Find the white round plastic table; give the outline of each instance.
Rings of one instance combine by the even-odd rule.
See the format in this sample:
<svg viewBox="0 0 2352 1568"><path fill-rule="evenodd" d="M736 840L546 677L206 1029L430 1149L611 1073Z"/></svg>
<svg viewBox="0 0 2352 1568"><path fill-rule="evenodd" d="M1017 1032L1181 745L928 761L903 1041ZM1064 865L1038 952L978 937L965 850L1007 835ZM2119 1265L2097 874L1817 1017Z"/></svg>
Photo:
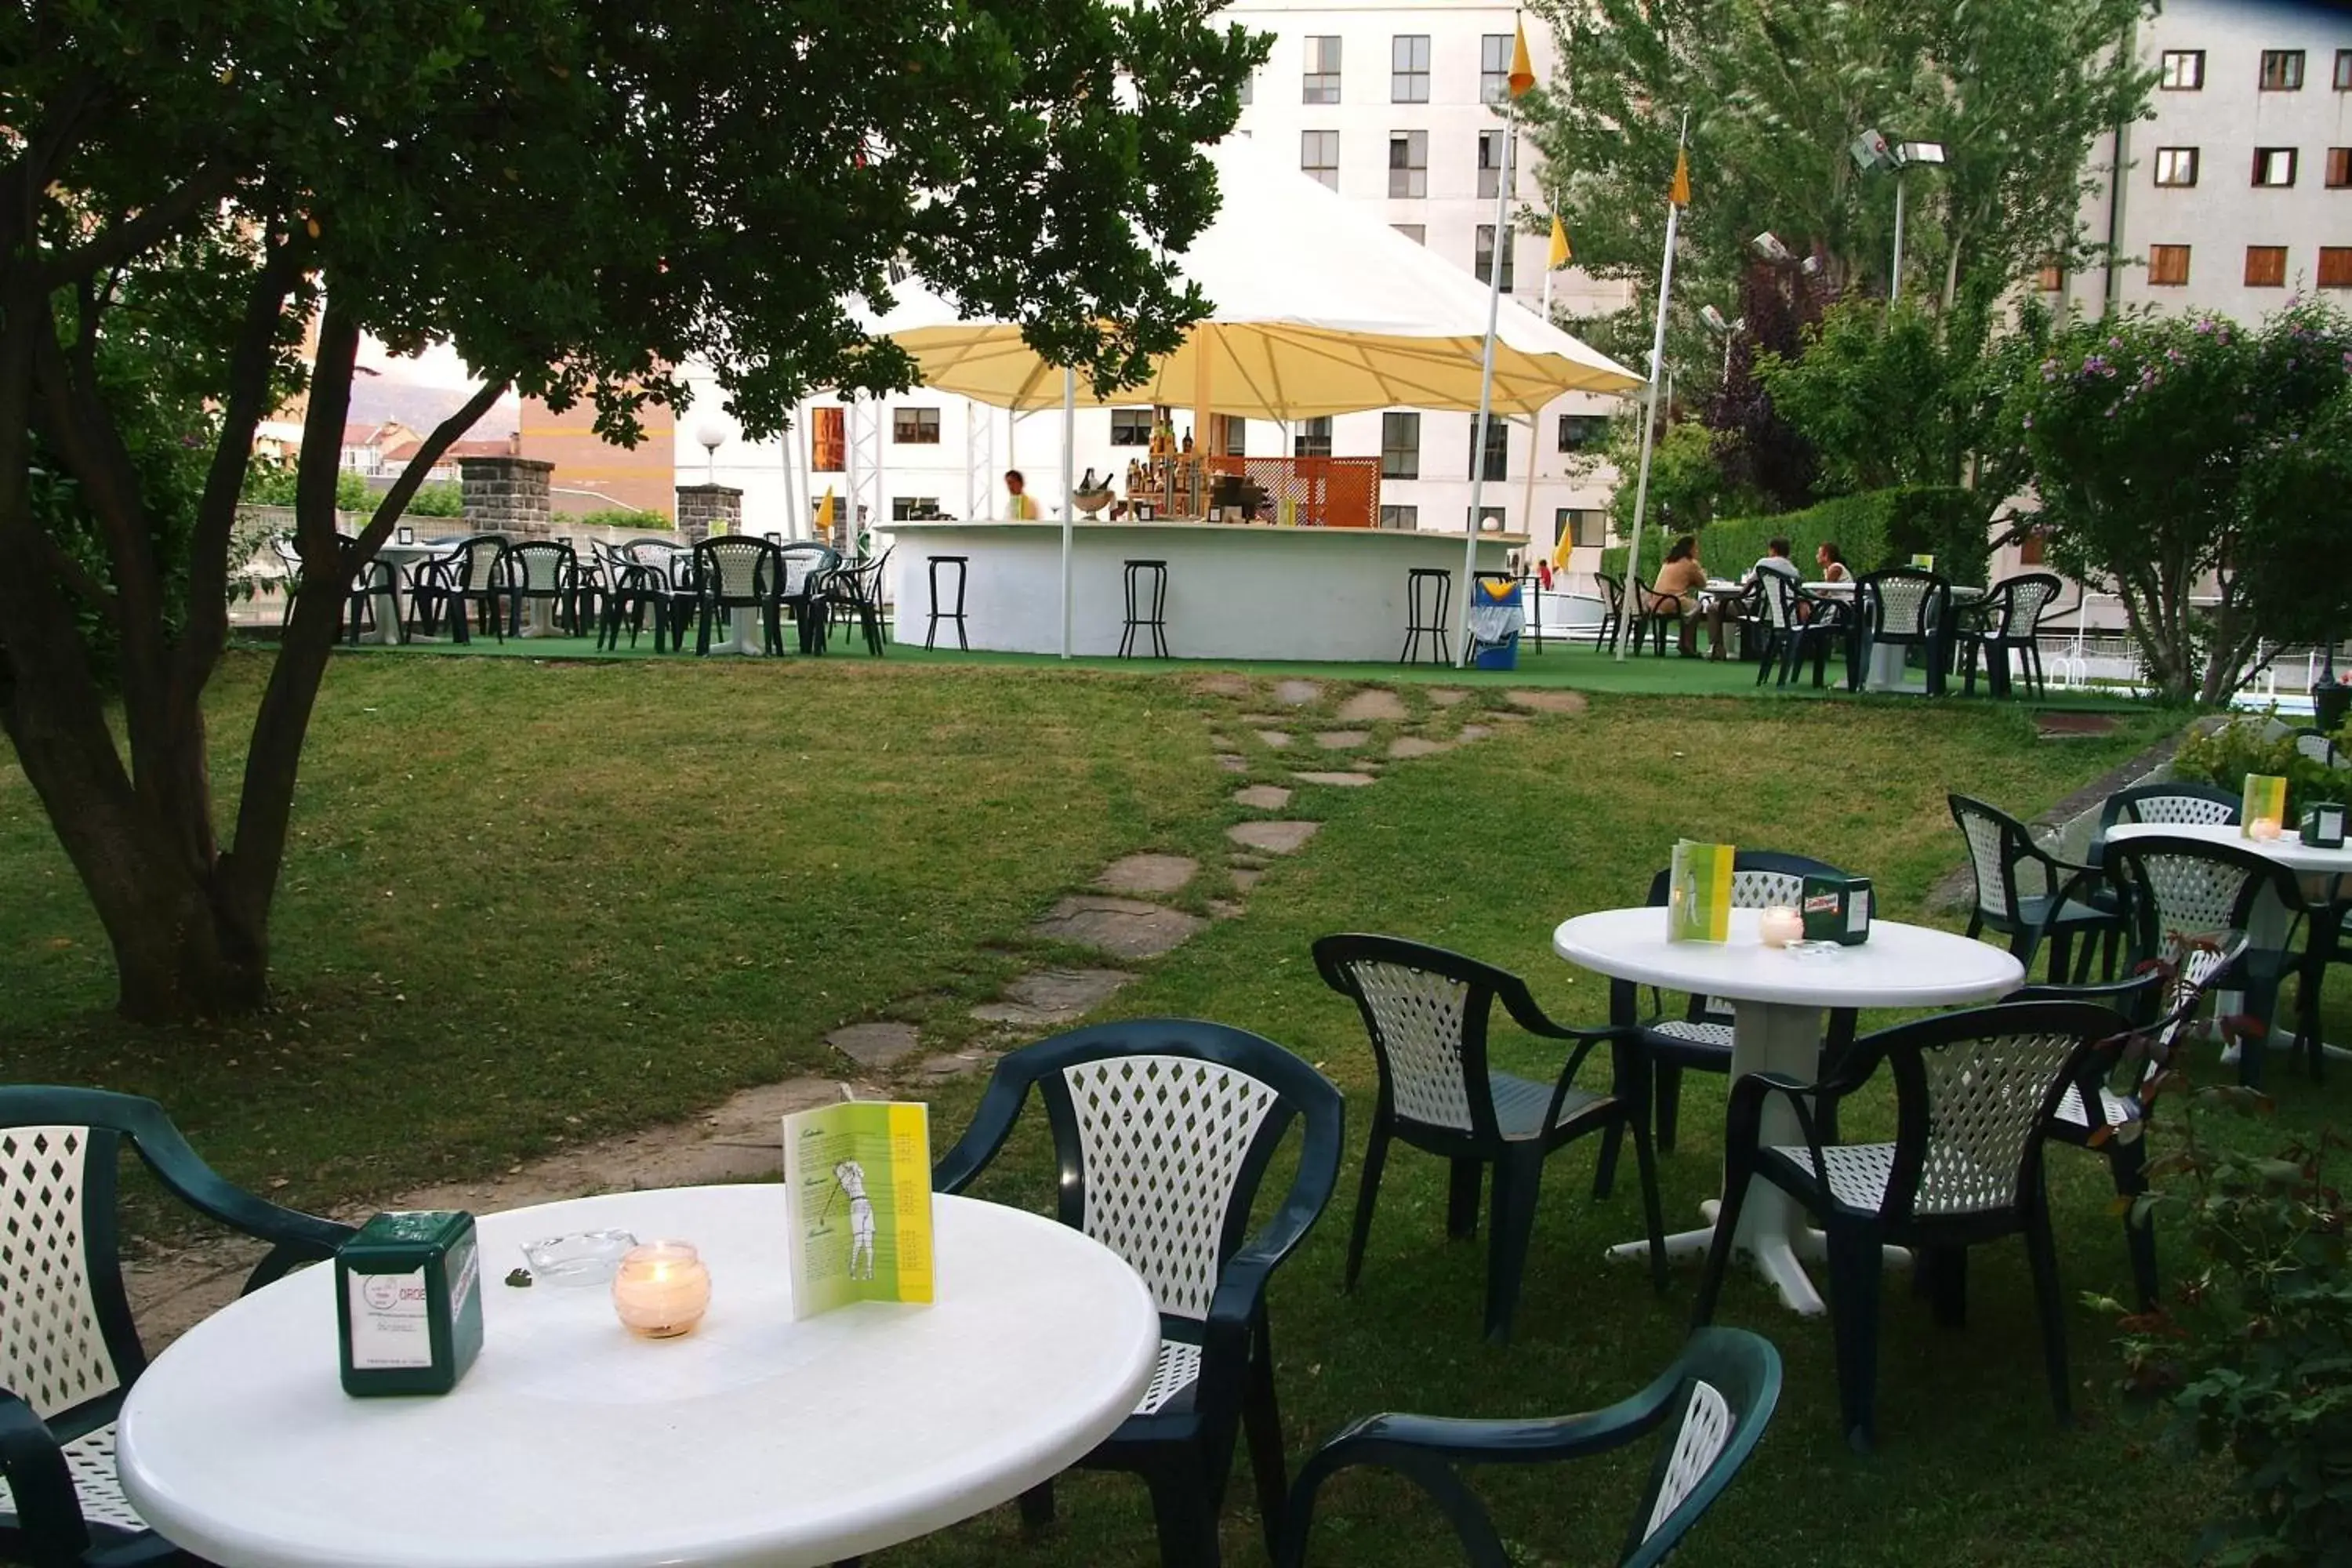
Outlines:
<svg viewBox="0 0 2352 1568"><path fill-rule="evenodd" d="M2326 848L2304 844L2291 826L2276 839L2259 840L2244 837L2238 825L2145 824L2119 824L2106 829L2101 841L2110 844L2139 838L2167 838L2196 840L2252 853L2285 868L2298 877L2306 901L2315 910L2328 910L2341 900L2345 878L2352 878L2352 847ZM2265 951L2284 951L2290 941L2294 915L2279 899L2274 889L2265 887L2249 914L2247 935L2251 948ZM2292 1048L2294 1030L2282 1032L2273 1026L2268 1038L2272 1049ZM2352 1059L2352 1049L2324 1044L2322 1049L2334 1059ZM2234 1003L2224 997L2223 1006L2233 1011L2242 1006L2242 995Z"/></svg>
<svg viewBox="0 0 2352 1568"><path fill-rule="evenodd" d="M1668 942L1665 909L1654 906L1590 913L1563 921L1554 931L1553 950L1568 962L1612 978L1730 1000L1734 1013L1733 1077L1774 1070L1810 1083L1817 1077L1824 1009L1918 1007L1991 1001L2023 984L2020 961L2002 950L1950 932L1874 919L1867 942L1854 946L1763 947L1758 936L1760 910L1733 910L1727 942ZM1825 1307L1799 1260L1825 1256L1820 1234L1801 1226L1794 1202L1769 1183L1756 1180L1748 1190L1736 1241L1794 1311L1818 1315ZM1800 1143L1802 1134L1785 1101L1766 1102L1762 1131L1767 1144ZM1703 1255L1711 1244L1717 1203L1703 1205L1709 1226L1666 1237L1669 1256ZM1646 1241L1612 1247L1612 1256L1644 1257Z"/></svg>
<svg viewBox="0 0 2352 1568"><path fill-rule="evenodd" d="M791 1318L783 1187L761 1184L615 1194L480 1217L485 1343L470 1372L447 1396L352 1399L340 1389L331 1267L312 1268L234 1303L172 1344L133 1385L118 1428L118 1464L128 1498L166 1539L225 1568L574 1568L826 1564L932 1531L1007 1500L1068 1467L1112 1432L1144 1394L1159 1352L1160 1321L1150 1292L1124 1260L1075 1229L1013 1208L943 1195L935 1198L935 1304L862 1303L795 1323ZM709 1312L693 1334L660 1342L634 1338L615 1320L608 1289L500 1284L526 1240L607 1226L697 1244L713 1276Z"/></svg>

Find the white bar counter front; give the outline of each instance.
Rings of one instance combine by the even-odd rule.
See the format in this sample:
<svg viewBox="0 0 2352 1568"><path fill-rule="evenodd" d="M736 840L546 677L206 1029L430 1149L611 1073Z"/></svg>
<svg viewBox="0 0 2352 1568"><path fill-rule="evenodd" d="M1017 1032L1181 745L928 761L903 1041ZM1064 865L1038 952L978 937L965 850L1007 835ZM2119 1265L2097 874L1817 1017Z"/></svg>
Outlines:
<svg viewBox="0 0 2352 1568"><path fill-rule="evenodd" d="M1124 563L1131 559L1165 561L1168 574L1164 617L1169 651L1173 658L1391 662L1399 658L1408 630L1408 573L1416 568L1447 571L1451 580L1445 624L1460 625L1464 536L1436 531L1218 523L1192 521L1094 522L1080 520L1072 526L1072 654L1115 656L1125 623ZM931 624L931 560L965 556L965 630L972 649L1048 654L1061 652L1061 521L899 521L888 525L898 542L892 566L896 641L922 647ZM1476 569L1503 572L1508 551L1525 544L1524 534L1481 534ZM954 567L942 564L938 576L942 611L954 608ZM941 620L936 646L957 647L954 625ZM1149 579L1139 588L1139 612L1149 614ZM1147 631L1136 646L1149 651Z"/></svg>

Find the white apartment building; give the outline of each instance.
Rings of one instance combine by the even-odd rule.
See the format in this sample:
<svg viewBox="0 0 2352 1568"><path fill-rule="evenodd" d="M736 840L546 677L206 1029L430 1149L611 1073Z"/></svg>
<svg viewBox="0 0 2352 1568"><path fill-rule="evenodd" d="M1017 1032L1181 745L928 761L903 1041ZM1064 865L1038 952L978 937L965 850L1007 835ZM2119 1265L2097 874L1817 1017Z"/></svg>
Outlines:
<svg viewBox="0 0 2352 1568"><path fill-rule="evenodd" d="M1245 0L1225 16L1274 37L1272 55L1246 88L1239 131L1483 279L1493 254L1506 88L1516 10L1490 0ZM1060 410L1010 418L1003 411L920 390L842 414L818 404L802 437L844 467L814 474L813 494L848 497L851 464L876 521L933 511L964 517L993 515L1002 505L1001 471L1020 468L1050 517L1060 506ZM1381 457L1382 526L1459 531L1469 519L1475 414L1391 409L1280 426L1235 420L1209 434L1240 455ZM1573 563L1589 572L1596 561L1613 473L1570 475L1570 458L1599 442L1615 398L1571 393L1532 421L1497 422L1486 458L1483 508L1489 525L1530 534L1532 553L1548 553L1561 531L1590 546ZM740 487L749 531L786 531L782 447L736 440L708 396L677 422L677 480ZM1079 410L1074 470L1120 473L1149 440L1150 408ZM1538 309L1549 241L1541 235L1512 235L1504 248L1504 286L1518 301ZM1554 302L1584 310L1622 305L1624 287L1567 271L1553 279ZM1528 169L1525 138L1513 167L1516 202L1540 209L1541 168ZM1538 25L1528 34L1539 79L1549 77L1551 37ZM1191 410L1175 410L1178 432L1189 429Z"/></svg>
<svg viewBox="0 0 2352 1568"><path fill-rule="evenodd" d="M2160 12L2136 28L2135 52L2158 77L2152 119L2133 123L2093 153L2095 165L2123 170L2085 201L2084 224L2092 238L2114 242L2116 261L2063 279L2045 273L2044 289L2063 289L2070 310L2097 316L2112 309L2149 306L2167 310L2213 310L2250 323L2280 308L2292 294L2352 289L2352 6L2308 0L2167 0Z"/></svg>

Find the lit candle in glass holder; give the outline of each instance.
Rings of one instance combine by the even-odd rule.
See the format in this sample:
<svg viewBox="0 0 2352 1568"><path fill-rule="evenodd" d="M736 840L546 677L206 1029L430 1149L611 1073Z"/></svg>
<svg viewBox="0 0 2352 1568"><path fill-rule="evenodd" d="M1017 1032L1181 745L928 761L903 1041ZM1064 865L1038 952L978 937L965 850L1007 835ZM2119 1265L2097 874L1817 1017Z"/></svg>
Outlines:
<svg viewBox="0 0 2352 1568"><path fill-rule="evenodd" d="M2278 818L2264 816L2254 819L2249 828L2249 837L2262 841L2277 840L2282 835L2282 825Z"/></svg>
<svg viewBox="0 0 2352 1568"><path fill-rule="evenodd" d="M1793 942L1801 940L1803 935L1803 920L1798 910L1786 906L1770 906L1761 912L1759 926L1759 937L1763 945L1773 948L1784 948Z"/></svg>
<svg viewBox="0 0 2352 1568"><path fill-rule="evenodd" d="M648 1338L674 1337L691 1331L706 1311L710 1295L709 1273L692 1245L677 1241L658 1241L636 1247L623 1256L614 1279L613 1296L619 1320L633 1331Z"/></svg>

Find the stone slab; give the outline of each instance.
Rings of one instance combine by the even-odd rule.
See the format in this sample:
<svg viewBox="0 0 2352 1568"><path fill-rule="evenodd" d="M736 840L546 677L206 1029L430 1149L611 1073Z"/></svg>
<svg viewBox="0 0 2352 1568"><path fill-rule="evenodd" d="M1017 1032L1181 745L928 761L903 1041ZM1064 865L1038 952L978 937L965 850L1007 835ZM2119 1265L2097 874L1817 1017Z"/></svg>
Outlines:
<svg viewBox="0 0 2352 1568"><path fill-rule="evenodd" d="M1240 673L1223 672L1198 676L1192 683L1192 689L1198 694L1246 700L1254 694L1254 685L1250 678Z"/></svg>
<svg viewBox="0 0 2352 1568"><path fill-rule="evenodd" d="M1029 927L1033 935L1080 944L1131 960L1159 957L1185 942L1206 924L1201 918L1155 904L1108 896L1081 895L1063 899L1047 915Z"/></svg>
<svg viewBox="0 0 2352 1568"><path fill-rule="evenodd" d="M1277 730L1260 730L1255 732L1259 742L1269 748L1283 749L1290 745L1293 738L1289 732Z"/></svg>
<svg viewBox="0 0 2352 1568"><path fill-rule="evenodd" d="M919 1049L919 1040L916 1026L899 1021L875 1021L852 1025L831 1032L826 1037L826 1043L863 1067L878 1069L891 1065Z"/></svg>
<svg viewBox="0 0 2352 1568"><path fill-rule="evenodd" d="M1274 689L1275 700L1283 706L1300 707L1310 705L1318 701L1321 695L1321 689L1318 683L1311 680L1293 679L1278 681Z"/></svg>
<svg viewBox="0 0 2352 1568"><path fill-rule="evenodd" d="M1292 776L1305 783L1340 787L1362 787L1378 783L1376 775L1354 771L1338 772L1297 772Z"/></svg>
<svg viewBox="0 0 2352 1568"><path fill-rule="evenodd" d="M1286 805L1293 792L1286 787L1269 784L1253 784L1236 791L1233 798L1238 804L1254 809L1278 810Z"/></svg>
<svg viewBox="0 0 2352 1568"><path fill-rule="evenodd" d="M1437 754L1452 749L1452 743L1406 735L1393 741L1388 750L1388 756L1393 759L1410 759Z"/></svg>
<svg viewBox="0 0 2352 1568"><path fill-rule="evenodd" d="M1232 773L1246 773L1250 768L1250 763L1244 756L1235 753L1219 753L1214 759L1216 765L1223 771Z"/></svg>
<svg viewBox="0 0 2352 1568"><path fill-rule="evenodd" d="M1125 857L1108 867L1097 879L1097 885L1113 892L1146 895L1170 894L1181 890L1199 873L1199 862L1188 857L1151 853L1140 853Z"/></svg>
<svg viewBox="0 0 2352 1568"><path fill-rule="evenodd" d="M1263 868L1234 868L1229 873L1234 887L1239 892L1246 893L1254 889L1265 874Z"/></svg>
<svg viewBox="0 0 2352 1568"><path fill-rule="evenodd" d="M1003 999L971 1009L971 1016L984 1022L1041 1027L1074 1023L1137 977L1129 972L1106 969L1046 969L1022 975L1006 986Z"/></svg>
<svg viewBox="0 0 2352 1568"><path fill-rule="evenodd" d="M1311 736L1317 745L1327 751L1349 750L1363 745L1370 739L1369 731L1359 730L1341 730L1318 732Z"/></svg>
<svg viewBox="0 0 2352 1568"><path fill-rule="evenodd" d="M1583 693L1569 690L1528 689L1507 691L1506 700L1515 706L1537 711L1570 715L1583 714L1589 709L1589 700Z"/></svg>
<svg viewBox="0 0 2352 1568"><path fill-rule="evenodd" d="M1458 733L1458 738L1463 741L1475 741L1486 738L1494 733L1493 729L1478 724L1465 724Z"/></svg>
<svg viewBox="0 0 2352 1568"><path fill-rule="evenodd" d="M1402 698L1395 691L1383 688L1371 688L1356 692L1338 710L1337 717L1343 721L1403 721L1410 715Z"/></svg>
<svg viewBox="0 0 2352 1568"><path fill-rule="evenodd" d="M1236 844L1274 854L1291 854L1303 847L1320 829L1320 822L1289 820L1248 822L1234 825L1226 829L1227 837Z"/></svg>
<svg viewBox="0 0 2352 1568"><path fill-rule="evenodd" d="M1469 694L1466 689L1445 688L1429 688L1424 693L1431 702L1441 707L1453 707L1464 701Z"/></svg>

